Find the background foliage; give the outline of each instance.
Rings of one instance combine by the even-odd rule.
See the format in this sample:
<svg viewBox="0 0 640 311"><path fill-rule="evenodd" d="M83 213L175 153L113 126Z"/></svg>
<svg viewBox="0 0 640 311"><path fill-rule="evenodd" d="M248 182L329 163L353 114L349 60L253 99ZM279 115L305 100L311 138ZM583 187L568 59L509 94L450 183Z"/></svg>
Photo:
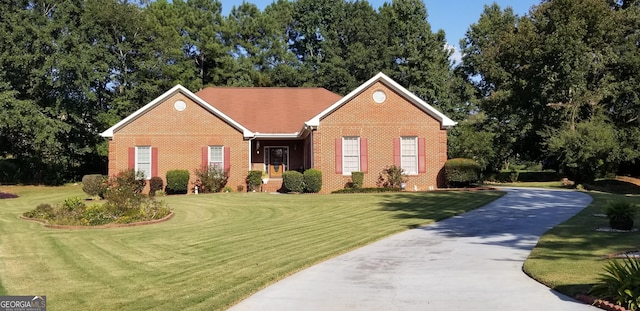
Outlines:
<svg viewBox="0 0 640 311"><path fill-rule="evenodd" d="M207 86L318 86L343 95L381 71L459 123L450 133L450 157L474 158L485 170L497 170L514 161L544 161L549 167L569 171L588 164L586 180L623 168L638 171L640 152L640 96L639 5L637 0L544 0L525 16L516 16L510 8L503 9L496 5L487 6L477 22L471 25L461 44L462 64L452 64L443 31L430 29L427 9L421 0L392 0L375 9L366 1L326 0L275 1L262 11L249 2L233 8L224 17L221 0L131 1L105 0L6 0L0 7L0 114L0 162L10 162L11 177L0 176L6 182L57 184L80 179L83 175L106 172L107 144L98 134L179 82L193 92ZM596 146L599 137L606 137L606 146Z"/></svg>

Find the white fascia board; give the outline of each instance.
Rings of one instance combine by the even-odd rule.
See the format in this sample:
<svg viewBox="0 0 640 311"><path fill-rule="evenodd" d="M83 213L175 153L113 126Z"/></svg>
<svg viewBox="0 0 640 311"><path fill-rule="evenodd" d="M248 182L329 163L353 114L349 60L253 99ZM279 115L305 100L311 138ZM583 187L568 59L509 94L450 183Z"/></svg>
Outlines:
<svg viewBox="0 0 640 311"><path fill-rule="evenodd" d="M424 111L438 120L443 128L450 128L458 124L415 95L381 72L376 75L367 81L335 103L323 111L306 122L305 123L306 126L314 128L319 126L320 120L334 111L344 104L352 99L375 83L380 81L390 88L404 96Z"/></svg>
<svg viewBox="0 0 640 311"><path fill-rule="evenodd" d="M243 137L248 138L253 137L254 133L244 127L237 122L206 102L184 87L180 85L177 85L172 88L141 108L136 111L100 134L103 137L108 138L112 138L115 131L126 125L141 116L146 112L176 93L180 92L201 106L219 117L237 129L243 132Z"/></svg>
<svg viewBox="0 0 640 311"><path fill-rule="evenodd" d="M284 139L299 138L300 134L300 132L290 133L263 133L255 132L253 137L258 138L269 138Z"/></svg>

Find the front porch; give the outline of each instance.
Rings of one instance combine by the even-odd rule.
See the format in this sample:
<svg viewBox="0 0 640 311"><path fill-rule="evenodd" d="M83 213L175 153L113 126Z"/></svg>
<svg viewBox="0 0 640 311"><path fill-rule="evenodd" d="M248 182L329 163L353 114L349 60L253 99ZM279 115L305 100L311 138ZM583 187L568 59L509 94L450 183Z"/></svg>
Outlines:
<svg viewBox="0 0 640 311"><path fill-rule="evenodd" d="M312 167L312 154L309 136L305 138L281 139L254 139L251 141L250 156L250 170L259 170L267 173L268 181L262 188L264 192L274 192L278 190L282 187L282 177L284 172L293 170L301 172Z"/></svg>

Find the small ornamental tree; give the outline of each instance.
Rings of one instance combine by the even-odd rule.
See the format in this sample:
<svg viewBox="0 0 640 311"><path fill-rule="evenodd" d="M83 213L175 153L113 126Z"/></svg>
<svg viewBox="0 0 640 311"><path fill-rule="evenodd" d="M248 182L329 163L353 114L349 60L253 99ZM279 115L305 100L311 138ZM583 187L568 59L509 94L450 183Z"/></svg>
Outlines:
<svg viewBox="0 0 640 311"><path fill-rule="evenodd" d="M444 166L446 183L450 187L468 187L472 183L477 183L480 179L481 166L475 161L476 160L463 158L455 158L447 161Z"/></svg>

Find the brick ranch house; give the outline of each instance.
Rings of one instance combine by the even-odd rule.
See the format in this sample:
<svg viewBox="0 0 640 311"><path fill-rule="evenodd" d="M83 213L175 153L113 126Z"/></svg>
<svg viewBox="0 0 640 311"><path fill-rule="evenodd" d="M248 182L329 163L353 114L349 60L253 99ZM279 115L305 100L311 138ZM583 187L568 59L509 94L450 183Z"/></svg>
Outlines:
<svg viewBox="0 0 640 311"><path fill-rule="evenodd" d="M228 186L234 189L241 185L246 189L246 177L249 170L262 170L268 173L269 179L264 191L275 191L283 185L281 179L283 171L315 168L322 171L322 193L343 188L350 179L352 171L364 171L364 187L375 187L379 174L384 167L395 164L403 168L408 177L407 190L428 190L444 186L442 170L447 157L447 130L457 124L381 72L344 97L322 88L266 88L208 87L194 94L179 84L100 134L109 140L109 176L129 168L144 171L147 179L155 175L165 179L167 170L184 169L191 171L191 183L194 179L194 170L209 165L217 165L229 170Z"/></svg>

